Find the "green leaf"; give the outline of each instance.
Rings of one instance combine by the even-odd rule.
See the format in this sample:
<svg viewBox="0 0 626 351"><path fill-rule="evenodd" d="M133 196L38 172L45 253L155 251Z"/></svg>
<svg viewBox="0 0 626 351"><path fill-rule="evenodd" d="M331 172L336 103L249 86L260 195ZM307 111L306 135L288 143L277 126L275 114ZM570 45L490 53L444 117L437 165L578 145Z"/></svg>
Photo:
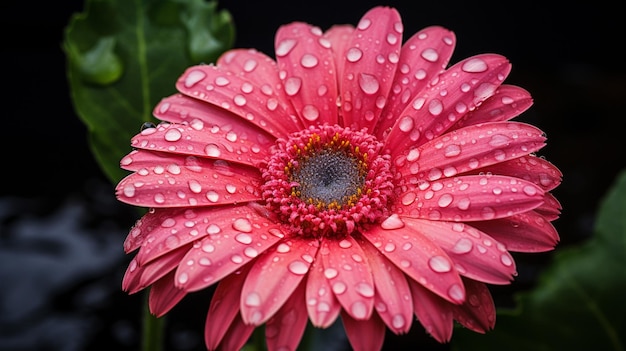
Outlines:
<svg viewBox="0 0 626 351"><path fill-rule="evenodd" d="M573 350L626 350L626 344L626 255L626 172L622 172L616 183L604 200L598 213L594 236L582 245L556 251L552 265L542 274L535 290L518 294L518 304L515 310L499 311L495 329L482 336L461 328L455 332L452 345L453 350L538 350L542 351Z"/></svg>
<svg viewBox="0 0 626 351"><path fill-rule="evenodd" d="M224 10L218 11L216 1L194 0L86 0L84 13L74 14L65 29L63 47L67 60L67 74L72 99L76 113L88 128L90 146L96 159L107 176L115 183L127 174L119 166L119 160L130 151L130 138L138 133L143 122L155 122L151 112L160 99L175 93L175 82L187 67L196 64L214 62L223 52L232 47L235 33L230 14Z"/></svg>

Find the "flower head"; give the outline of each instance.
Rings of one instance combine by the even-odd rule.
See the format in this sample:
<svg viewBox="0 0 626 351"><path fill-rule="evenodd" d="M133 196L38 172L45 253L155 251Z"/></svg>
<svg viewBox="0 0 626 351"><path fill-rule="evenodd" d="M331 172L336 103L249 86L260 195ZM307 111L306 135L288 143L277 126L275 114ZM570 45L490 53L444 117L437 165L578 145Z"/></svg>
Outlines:
<svg viewBox="0 0 626 351"><path fill-rule="evenodd" d="M126 252L138 251L126 271L122 287L131 294L151 285L149 302L152 313L163 316L189 293L217 284L208 313L205 336L208 349L241 347L255 328L264 324L269 349L296 349L307 322L325 329L340 317L354 350L381 348L386 327L396 334L406 333L416 318L438 342L450 340L454 321L480 333L495 326L495 307L486 284L508 284L517 273L510 251L535 252L551 250L560 239L551 222L559 216L560 204L550 193L562 180L558 168L534 154L545 145L544 133L531 125L510 121L533 104L529 93L520 87L502 84L512 67L505 57L494 54L476 55L448 67L455 43L454 33L438 26L427 27L404 41L400 16L393 8L375 7L366 13L356 27L341 24L324 31L302 22L282 26L275 37L276 61L256 50L237 49L225 53L216 64L189 67L175 84L179 92L160 101L153 114L163 123L143 130L131 140L134 150L121 160L121 167L133 172L117 185L117 196L122 202L151 208L132 229L124 245Z"/></svg>

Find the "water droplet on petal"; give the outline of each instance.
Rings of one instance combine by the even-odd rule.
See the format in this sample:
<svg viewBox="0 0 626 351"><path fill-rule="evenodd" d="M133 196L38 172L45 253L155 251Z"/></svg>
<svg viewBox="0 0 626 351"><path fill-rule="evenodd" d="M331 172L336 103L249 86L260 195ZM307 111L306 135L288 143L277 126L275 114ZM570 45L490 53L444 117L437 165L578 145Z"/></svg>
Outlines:
<svg viewBox="0 0 626 351"><path fill-rule="evenodd" d="M450 262L446 257L440 256L434 256L430 258L428 263L430 268L434 271L439 273L443 273L451 271L452 267Z"/></svg>
<svg viewBox="0 0 626 351"><path fill-rule="evenodd" d="M294 48L297 43L297 40L293 39L285 39L278 44L276 49L275 52L276 56L280 57L285 56Z"/></svg>
<svg viewBox="0 0 626 351"><path fill-rule="evenodd" d="M356 285L355 290L361 295L365 297L373 297L374 295L374 287L370 284L369 283L361 282Z"/></svg>
<svg viewBox="0 0 626 351"><path fill-rule="evenodd" d="M452 249L452 253L453 252L457 254L464 254L470 252L472 249L473 245L472 241L466 238L460 238Z"/></svg>
<svg viewBox="0 0 626 351"><path fill-rule="evenodd" d="M366 94L371 95L377 93L379 89L379 83L377 79L374 75L367 74L362 72L359 76L359 85L362 91Z"/></svg>
<svg viewBox="0 0 626 351"><path fill-rule="evenodd" d="M320 114L318 108L313 105L307 105L303 107L302 112L302 116L306 119L310 121L314 121L318 118Z"/></svg>
<svg viewBox="0 0 626 351"><path fill-rule="evenodd" d="M459 285L457 284L453 284L448 290L448 295L451 299L460 303L464 301L465 295L463 288Z"/></svg>
<svg viewBox="0 0 626 351"><path fill-rule="evenodd" d="M172 128L167 131L164 136L165 140L172 142L180 140L182 136L182 134L178 129L174 128Z"/></svg>
<svg viewBox="0 0 626 351"><path fill-rule="evenodd" d="M239 218L234 221L232 225L234 229L242 232L246 232L248 233L252 231L252 227L251 223L248 219L244 218Z"/></svg>
<svg viewBox="0 0 626 351"><path fill-rule="evenodd" d="M185 88L190 88L206 77L206 73L202 71L198 70L192 70L186 77L184 83Z"/></svg>
<svg viewBox="0 0 626 351"><path fill-rule="evenodd" d="M361 58L363 54L362 52L359 48L353 47L346 51L346 57L347 61L352 62L356 62L361 59Z"/></svg>
<svg viewBox="0 0 626 351"><path fill-rule="evenodd" d="M285 87L285 93L289 96L293 96L297 94L300 90L302 84L302 80L300 78L296 77L291 77L286 80L284 85Z"/></svg>
<svg viewBox="0 0 626 351"><path fill-rule="evenodd" d="M259 294L255 292L252 292L248 294L245 299L245 305L251 307L257 307L261 305L261 298Z"/></svg>
<svg viewBox="0 0 626 351"><path fill-rule="evenodd" d="M381 227L384 229L390 229L388 230L394 229L398 229L404 227L404 223L399 217L397 214L393 214L390 216L381 223Z"/></svg>
<svg viewBox="0 0 626 351"><path fill-rule="evenodd" d="M289 264L288 268L291 273L298 275L303 275L307 273L309 268L308 269L308 265L307 265L301 261L294 261Z"/></svg>
<svg viewBox="0 0 626 351"><path fill-rule="evenodd" d="M250 235L243 233L238 233L240 234L236 235L235 240L243 244L248 244L252 243L252 238Z"/></svg>
<svg viewBox="0 0 626 351"><path fill-rule="evenodd" d="M356 319L364 319L367 315L367 308L364 302L360 301L357 301L352 304L351 308L352 316Z"/></svg>
<svg viewBox="0 0 626 351"><path fill-rule="evenodd" d="M478 73L486 71L488 68L487 63L483 60L479 58L472 58L463 63L462 68L463 71L471 73Z"/></svg>
<svg viewBox="0 0 626 351"><path fill-rule="evenodd" d="M318 63L318 61L317 57L311 54L306 54L302 56L301 61L301 65L306 68L311 68L315 67Z"/></svg>
<svg viewBox="0 0 626 351"><path fill-rule="evenodd" d="M400 314L397 314L393 316L392 321L392 325L395 329L399 329L403 328L406 324L405 318L404 316Z"/></svg>

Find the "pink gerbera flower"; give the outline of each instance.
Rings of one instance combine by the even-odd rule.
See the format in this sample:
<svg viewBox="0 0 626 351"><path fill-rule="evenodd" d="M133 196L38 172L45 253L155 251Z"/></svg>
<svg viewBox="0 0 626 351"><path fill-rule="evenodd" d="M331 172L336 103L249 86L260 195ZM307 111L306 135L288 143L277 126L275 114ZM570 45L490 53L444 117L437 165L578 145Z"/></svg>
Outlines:
<svg viewBox="0 0 626 351"><path fill-rule="evenodd" d="M475 55L447 68L455 43L454 33L438 26L427 27L403 42L403 26L397 10L379 6L368 11L356 26L334 26L325 32L302 22L282 26L275 37L276 61L255 50L231 50L214 64L187 68L176 84L179 93L162 100L153 112L163 123L145 129L131 140L134 150L120 161L123 168L133 172L119 183L116 196L123 202L152 209L135 224L123 246L127 252L138 250L123 279L123 288L131 294L150 286L149 306L154 314L161 317L189 293L218 284L211 301L205 331L206 348L236 349L244 345L256 326L264 325L269 350L296 349L309 319L315 327L326 328L340 317L354 350L380 349L386 328L397 334L408 332L415 317L436 340L446 343L451 337L454 320L473 331L484 332L495 325L495 307L486 284L509 284L517 272L510 251L535 252L551 250L560 239L551 222L559 216L560 204L550 193L561 181L561 173L554 165L534 154L546 143L542 131L528 124L508 121L526 110L532 103L529 93L520 87L502 84L512 67L505 57L494 54Z"/></svg>

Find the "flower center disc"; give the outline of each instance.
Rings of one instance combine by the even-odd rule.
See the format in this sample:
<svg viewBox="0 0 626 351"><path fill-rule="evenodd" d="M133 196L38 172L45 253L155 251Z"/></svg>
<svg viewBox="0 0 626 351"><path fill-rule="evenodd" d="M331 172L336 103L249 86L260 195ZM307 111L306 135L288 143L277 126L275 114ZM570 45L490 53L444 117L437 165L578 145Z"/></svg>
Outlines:
<svg viewBox="0 0 626 351"><path fill-rule="evenodd" d="M339 207L352 204L361 194L365 176L365 164L344 152L330 148L307 157L299 163L299 168L292 173L293 180L300 185L295 188L299 198L309 203L313 203L320 207Z"/></svg>
<svg viewBox="0 0 626 351"><path fill-rule="evenodd" d="M393 189L390 167L389 156L381 154L383 145L364 131L354 131L348 128L324 125L309 128L293 134L286 140L278 139L273 154L263 172L265 182L262 186L263 197L268 207L297 234L316 237L330 235L341 237L349 234L363 225L374 223L388 215L387 205Z"/></svg>

